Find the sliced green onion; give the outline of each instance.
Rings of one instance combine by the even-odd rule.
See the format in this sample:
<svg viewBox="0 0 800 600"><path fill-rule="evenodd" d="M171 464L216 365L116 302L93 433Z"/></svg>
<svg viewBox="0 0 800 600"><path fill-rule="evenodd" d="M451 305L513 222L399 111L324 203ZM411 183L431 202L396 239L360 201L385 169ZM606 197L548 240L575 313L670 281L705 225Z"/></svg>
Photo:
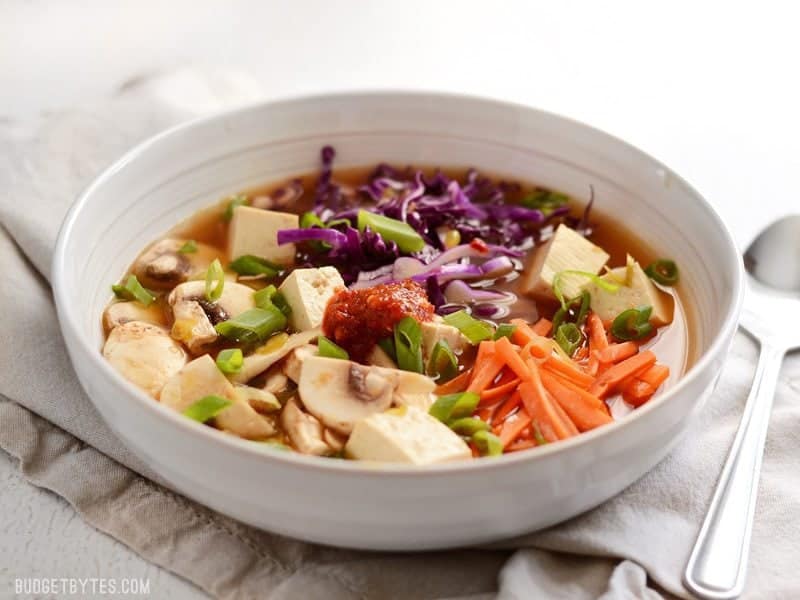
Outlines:
<svg viewBox="0 0 800 600"><path fill-rule="evenodd" d="M225 349L219 352L216 359L217 366L224 374L234 374L240 371L243 365L243 354L240 348L235 348L233 349Z"/></svg>
<svg viewBox="0 0 800 600"><path fill-rule="evenodd" d="M359 210L357 220L358 229L363 232L368 227L373 231L379 233L384 240L395 242L401 251L407 253L419 252L425 245L425 241L411 226L404 222L381 215L369 212L365 210Z"/></svg>
<svg viewBox="0 0 800 600"><path fill-rule="evenodd" d="M287 317L291 314L292 310L284 295L279 291L275 292L271 299L272 303Z"/></svg>
<svg viewBox="0 0 800 600"><path fill-rule="evenodd" d="M262 258L252 255L244 255L237 258L229 264L229 268L240 275L251 276L265 275L270 278L277 276L281 272L281 267Z"/></svg>
<svg viewBox="0 0 800 600"><path fill-rule="evenodd" d="M490 432L485 430L481 430L472 435L472 442L475 444L482 456L498 456L503 454L503 444L499 437Z"/></svg>
<svg viewBox="0 0 800 600"><path fill-rule="evenodd" d="M317 341L318 345L318 350L319 356L345 360L349 360L349 355L346 350L342 348L325 336L319 336Z"/></svg>
<svg viewBox="0 0 800 600"><path fill-rule="evenodd" d="M230 401L218 395L208 395L198 400L185 409L182 413L186 416L203 424L217 415L226 408L231 405Z"/></svg>
<svg viewBox="0 0 800 600"><path fill-rule="evenodd" d="M273 285L269 285L253 293L253 298L255 305L260 308L265 308L269 306L273 306L272 298L277 292L277 288Z"/></svg>
<svg viewBox="0 0 800 600"><path fill-rule="evenodd" d="M135 300L148 307L155 299L155 295L142 286L135 275L130 275L124 284L115 284L111 286L116 297L123 300Z"/></svg>
<svg viewBox="0 0 800 600"><path fill-rule="evenodd" d="M334 219L327 222L325 226L327 228L334 228L338 226L343 225L348 227L352 226L351 220L347 218L342 218L338 219Z"/></svg>
<svg viewBox="0 0 800 600"><path fill-rule="evenodd" d="M552 323L552 330L557 331L561 324L570 319L574 316L574 322L579 328L585 323L590 308L591 296L587 290L584 290L581 295L571 300L567 304L567 308L560 307L553 316Z"/></svg>
<svg viewBox="0 0 800 600"><path fill-rule="evenodd" d="M461 435L470 436L479 431L484 431L489 429L489 424L477 417L464 417L451 421L448 426L455 432Z"/></svg>
<svg viewBox="0 0 800 600"><path fill-rule="evenodd" d="M572 357L572 356L580 345L582 341L582 335L580 329L573 323L562 323L556 331L554 338L556 342L564 351L568 356Z"/></svg>
<svg viewBox="0 0 800 600"><path fill-rule="evenodd" d="M457 328L469 341L473 346L484 340L491 339L494 334L493 328L487 322L476 319L463 310L461 310L445 316L443 319L445 323Z"/></svg>
<svg viewBox="0 0 800 600"><path fill-rule="evenodd" d="M178 250L178 252L183 253L193 253L197 252L198 247L194 240L187 240Z"/></svg>
<svg viewBox="0 0 800 600"><path fill-rule="evenodd" d="M653 328L649 321L652 310L652 306L643 306L643 307L628 309L619 314L614 320L611 327L611 333L616 339L624 341L637 340L646 337L652 332Z"/></svg>
<svg viewBox="0 0 800 600"><path fill-rule="evenodd" d="M236 342L253 343L261 341L278 331L285 329L287 325L286 316L275 306L264 308L253 308L246 311L229 320L218 323L215 327L216 331L221 335Z"/></svg>
<svg viewBox="0 0 800 600"><path fill-rule="evenodd" d="M211 264L206 272L205 285L205 298L210 302L216 302L221 296L224 290L225 276L224 271L219 260L215 259Z"/></svg>
<svg viewBox="0 0 800 600"><path fill-rule="evenodd" d="M234 212L235 208L246 204L248 200L246 196L241 194L232 198L226 207L222 215L222 219L227 222L231 221L233 217Z"/></svg>
<svg viewBox="0 0 800 600"><path fill-rule="evenodd" d="M503 323L497 326L493 339L498 340L505 336L510 339L513 335L517 328L517 325L507 323Z"/></svg>
<svg viewBox="0 0 800 600"><path fill-rule="evenodd" d="M398 367L403 370L415 372L419 373L423 373L423 361L421 345L422 337L422 332L419 323L412 317L404 317L394 326L394 341Z"/></svg>
<svg viewBox="0 0 800 600"><path fill-rule="evenodd" d="M300 228L310 228L314 226L325 227L325 224L317 214L312 211L309 211L302 214L299 221Z"/></svg>
<svg viewBox="0 0 800 600"><path fill-rule="evenodd" d="M561 193L552 191L544 188L537 188L521 200L521 204L526 207L540 210L547 214L569 202L569 197Z"/></svg>
<svg viewBox="0 0 800 600"><path fill-rule="evenodd" d="M443 383L450 380L458 374L458 361L453 351L445 339L440 339L434 346L431 353L428 365L428 375L437 378L437 383Z"/></svg>
<svg viewBox="0 0 800 600"><path fill-rule="evenodd" d="M555 274L552 284L552 289L562 308L567 310L568 304L561 287L563 277L569 275L583 276L591 280L594 284L608 292L613 293L618 292L619 285L610 282L593 273L577 270L562 270Z"/></svg>
<svg viewBox="0 0 800 600"><path fill-rule="evenodd" d="M429 410L429 414L433 416L444 423L448 423L452 420L461 418L471 416L480 400L479 394L472 392L462 392L438 397Z"/></svg>
<svg viewBox="0 0 800 600"><path fill-rule="evenodd" d="M677 284L679 280L679 270L676 263L669 259L658 259L645 268L645 272L651 279L664 286L673 286Z"/></svg>
<svg viewBox="0 0 800 600"><path fill-rule="evenodd" d="M376 343L396 364L397 360L397 357L395 345L393 337L389 337L381 339Z"/></svg>

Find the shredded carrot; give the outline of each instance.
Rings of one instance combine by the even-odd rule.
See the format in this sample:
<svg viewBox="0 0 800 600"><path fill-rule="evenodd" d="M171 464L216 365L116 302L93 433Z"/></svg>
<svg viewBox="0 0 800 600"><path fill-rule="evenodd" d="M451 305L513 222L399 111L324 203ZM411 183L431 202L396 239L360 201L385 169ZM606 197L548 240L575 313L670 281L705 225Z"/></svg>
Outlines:
<svg viewBox="0 0 800 600"><path fill-rule="evenodd" d="M581 433L612 421L604 404L600 399L583 389L547 372L543 371L541 375L545 389L552 395Z"/></svg>
<svg viewBox="0 0 800 600"><path fill-rule="evenodd" d="M578 362L585 360L588 356L589 352L588 346L585 345L577 349L572 359Z"/></svg>
<svg viewBox="0 0 800 600"><path fill-rule="evenodd" d="M652 351L646 350L618 363L602 373L597 378L594 383L590 386L589 391L592 395L602 398L607 397L611 392L615 391L618 385L631 375L638 375L651 367L655 363L656 358Z"/></svg>
<svg viewBox="0 0 800 600"><path fill-rule="evenodd" d="M523 406L516 414L505 421L501 430L499 436L504 448L511 444L519 435L524 429L530 425L532 418Z"/></svg>
<svg viewBox="0 0 800 600"><path fill-rule="evenodd" d="M531 355L537 358L544 358L550 354L549 339L537 334L527 323L520 319L512 319L511 323L517 326L517 328L512 336L513 342L526 348Z"/></svg>
<svg viewBox="0 0 800 600"><path fill-rule="evenodd" d="M636 378L631 378L622 388L622 394L625 401L635 407L639 407L648 401L655 393L655 389L648 383Z"/></svg>
<svg viewBox="0 0 800 600"><path fill-rule="evenodd" d="M598 352L598 360L602 363L617 363L634 355L639 351L639 347L634 341L629 341L625 342L611 344L604 349Z"/></svg>
<svg viewBox="0 0 800 600"><path fill-rule="evenodd" d="M480 419L489 424L492 424L493 417L496 412L502 403L498 402L489 406L480 407L476 410L475 415Z"/></svg>
<svg viewBox="0 0 800 600"><path fill-rule="evenodd" d="M545 318L541 318L531 327L532 331L538 335L546 337L551 333L552 327L552 322Z"/></svg>
<svg viewBox="0 0 800 600"><path fill-rule="evenodd" d="M474 458L479 458L480 456L480 452L477 446L474 442L469 442L469 446L471 451Z"/></svg>
<svg viewBox="0 0 800 600"><path fill-rule="evenodd" d="M594 382L594 378L581 370L576 366L558 358L551 356L543 363L543 368L553 372L584 388L588 388Z"/></svg>
<svg viewBox="0 0 800 600"><path fill-rule="evenodd" d="M538 445L536 441L531 439L520 439L510 444L505 450L507 452L514 452L529 449L537 446Z"/></svg>
<svg viewBox="0 0 800 600"><path fill-rule="evenodd" d="M501 423L521 404L521 397L519 391L515 391L508 399L501 404L493 416L493 422Z"/></svg>
<svg viewBox="0 0 800 600"><path fill-rule="evenodd" d="M586 365L586 373L595 378L598 374L600 363L598 357L599 351L591 349L591 343L590 341L589 352L589 359Z"/></svg>
<svg viewBox="0 0 800 600"><path fill-rule="evenodd" d="M498 385L480 392L480 400L479 407L494 403L500 398L514 391L521 381L519 378L515 378L505 383L498 383Z"/></svg>
<svg viewBox="0 0 800 600"><path fill-rule="evenodd" d="M438 395L442 395L460 392L466 390L472 375L472 369L470 368L461 373L454 378L444 383L437 386L435 392Z"/></svg>
<svg viewBox="0 0 800 600"><path fill-rule="evenodd" d="M554 403L549 396L544 388L538 367L532 365L532 379L521 384L519 389L523 404L527 412L531 414L537 427L547 441L554 441L568 438L578 433L576 427L569 419L565 421L554 407Z"/></svg>
<svg viewBox="0 0 800 600"><path fill-rule="evenodd" d="M530 371L510 341L507 337L503 337L495 343L495 349L496 355L502 358L510 369L522 380L527 380L531 378Z"/></svg>
<svg viewBox="0 0 800 600"><path fill-rule="evenodd" d="M607 337L606 331L602 321L596 313L592 312L588 314L587 322L587 326L590 344L592 345L592 349L598 350L602 350L608 347L609 343Z"/></svg>
<svg viewBox="0 0 800 600"><path fill-rule="evenodd" d="M503 359L499 355L492 353L489 358L480 363L475 364L473 372L473 376L467 389L467 391L480 393L490 387L497 376L505 365Z"/></svg>
<svg viewBox="0 0 800 600"><path fill-rule="evenodd" d="M651 350L646 350L622 361L600 374L588 390L599 398L605 398L612 392L616 391L617 386L630 376L642 373L654 365L656 361L656 356Z"/></svg>
<svg viewBox="0 0 800 600"><path fill-rule="evenodd" d="M647 370L637 376L637 378L649 384L655 391L669 376L670 370L668 366L656 363Z"/></svg>

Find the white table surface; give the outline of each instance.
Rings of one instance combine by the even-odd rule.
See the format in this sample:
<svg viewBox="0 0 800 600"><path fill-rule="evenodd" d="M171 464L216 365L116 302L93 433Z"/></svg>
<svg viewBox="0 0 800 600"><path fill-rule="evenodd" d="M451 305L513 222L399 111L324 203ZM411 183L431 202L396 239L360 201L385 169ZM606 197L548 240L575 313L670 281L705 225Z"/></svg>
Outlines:
<svg viewBox="0 0 800 600"><path fill-rule="evenodd" d="M68 2L7 0L0 5L0 119L21 130L32 127L41 113L101 99L130 78L188 65L234 68L255 76L269 97L354 88L422 88L481 94L526 103L582 120L630 141L668 164L706 195L724 217L743 247L768 221L800 207L796 199L800 166L800 86L796 72L800 50L795 3L667 2L485 2L378 1L206 2L199 0L115 2L88 0ZM60 574L115 577L147 576L159 598L183 598L194 594L190 585L143 561L125 547L85 525L65 502L22 481L7 456L0 455L0 579L51 575L55 564Z"/></svg>

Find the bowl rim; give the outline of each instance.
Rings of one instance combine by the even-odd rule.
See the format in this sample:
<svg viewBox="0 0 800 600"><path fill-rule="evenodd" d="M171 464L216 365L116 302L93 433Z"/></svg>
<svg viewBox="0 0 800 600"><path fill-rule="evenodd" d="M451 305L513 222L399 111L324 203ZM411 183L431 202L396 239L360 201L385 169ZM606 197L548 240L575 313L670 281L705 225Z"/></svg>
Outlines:
<svg viewBox="0 0 800 600"><path fill-rule="evenodd" d="M484 96L431 90L366 89L297 95L273 100L258 101L238 107L191 119L168 128L137 144L101 171L77 197L66 214L59 231L52 262L52 289L62 334L74 340L82 353L88 355L93 367L114 385L126 401L133 401L157 418L166 419L179 431L206 443L218 444L229 450L253 459L322 472L341 472L364 477L430 477L486 470L510 469L549 458L552 454L565 453L619 432L669 401L700 376L725 347L737 328L744 295L744 269L738 248L730 229L710 203L680 175L659 160L635 146L605 131L578 120L521 103ZM188 419L158 402L121 376L89 341L78 323L76 312L66 301L66 250L84 206L96 191L130 163L160 144L198 127L247 114L304 102L379 100L397 100L402 98L468 102L488 108L534 112L548 119L583 128L645 159L669 174L672 182L681 185L718 228L728 247L724 259L733 276L733 297L716 338L672 387L622 419L571 438L539 448L534 452L525 451L496 457L492 460L471 460L429 465L409 465L398 463L375 463L339 460L265 448L266 444L242 439Z"/></svg>

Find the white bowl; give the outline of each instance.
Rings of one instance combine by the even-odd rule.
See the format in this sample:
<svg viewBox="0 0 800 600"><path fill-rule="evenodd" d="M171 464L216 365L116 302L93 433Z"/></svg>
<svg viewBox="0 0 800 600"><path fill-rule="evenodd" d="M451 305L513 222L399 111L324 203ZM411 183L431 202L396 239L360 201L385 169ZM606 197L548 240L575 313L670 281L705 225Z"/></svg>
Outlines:
<svg viewBox="0 0 800 600"><path fill-rule="evenodd" d="M176 490L220 512L260 528L316 542L366 549L419 550L488 542L548 526L588 510L623 490L664 458L711 393L735 330L742 293L742 263L730 234L708 203L670 169L624 142L582 124L523 106L475 98L429 93L384 93L329 95L263 104L178 126L138 146L98 177L74 204L63 225L53 261L54 293L64 338L81 383L107 423L129 447ZM700 357L676 385L623 420L563 442L499 458L423 468L396 466L376 467L271 450L200 425L155 402L119 376L102 357L101 311L109 298L109 288L145 245L199 209L234 191L316 169L320 146L335 145L338 167L386 162L422 165L469 166L546 185L584 199L591 183L604 213L617 214L661 254L673 257L681 267L684 295L695 316L692 333Z"/></svg>

